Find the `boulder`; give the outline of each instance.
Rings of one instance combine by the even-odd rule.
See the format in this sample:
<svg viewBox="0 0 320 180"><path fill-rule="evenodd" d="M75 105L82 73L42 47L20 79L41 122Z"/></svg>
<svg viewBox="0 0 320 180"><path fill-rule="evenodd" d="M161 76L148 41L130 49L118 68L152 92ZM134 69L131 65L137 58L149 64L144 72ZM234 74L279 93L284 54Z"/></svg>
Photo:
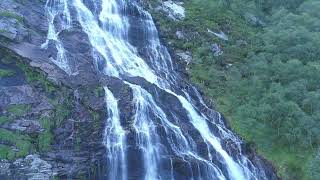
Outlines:
<svg viewBox="0 0 320 180"><path fill-rule="evenodd" d="M211 50L213 54L213 55L217 57L217 56L221 56L223 53L223 51L220 45L216 43L215 43L211 45Z"/></svg>
<svg viewBox="0 0 320 180"><path fill-rule="evenodd" d="M185 39L185 34L181 31L177 31L175 34L177 38L181 40L181 39Z"/></svg>
<svg viewBox="0 0 320 180"><path fill-rule="evenodd" d="M192 62L192 55L190 51L184 51L186 52L182 51L177 52L176 54L179 58L179 59L183 61L188 65Z"/></svg>
<svg viewBox="0 0 320 180"><path fill-rule="evenodd" d="M161 6L157 8L159 10L166 14L169 18L175 21L183 20L184 19L186 15L185 14L185 8L181 5L183 5L183 3L175 2L170 0L168 1L164 1Z"/></svg>

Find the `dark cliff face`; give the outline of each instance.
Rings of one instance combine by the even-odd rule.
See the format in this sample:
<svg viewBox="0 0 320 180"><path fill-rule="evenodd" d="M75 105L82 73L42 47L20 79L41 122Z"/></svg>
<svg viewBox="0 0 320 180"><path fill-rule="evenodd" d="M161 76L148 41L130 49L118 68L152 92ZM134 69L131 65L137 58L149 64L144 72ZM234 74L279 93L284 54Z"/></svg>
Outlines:
<svg viewBox="0 0 320 180"><path fill-rule="evenodd" d="M74 69L81 72L76 76L69 76L53 63L50 59L56 55L56 49L50 44L48 50L41 49L41 44L45 42L48 29L48 24L45 12L45 2L36 0L32 1L10 1L0 1L0 69L11 71L11 75L0 77L0 117L2 118L0 126L1 136L0 140L1 156L1 164L0 179L24 179L33 178L48 179L54 176L65 178L74 177L98 177L103 165L103 158L105 150L102 144L104 127L105 105L103 88L101 87L91 59L90 45L87 40L85 35L81 34L81 30L75 28L67 32L61 32L60 36L66 43L67 54Z"/></svg>
<svg viewBox="0 0 320 180"><path fill-rule="evenodd" d="M108 155L103 144L107 114L106 108L109 104L105 102L105 93L102 87L107 86L113 94L117 100L121 125L126 132L127 146L128 169L129 179L138 179L145 176L145 171L143 167L143 151L139 146L137 139L139 135L134 126L134 122L137 115L137 109L134 89L127 82L138 85L150 94L155 102L167 115L169 121L179 126L182 132L187 135L193 142L198 155L209 160L219 168L223 174L228 174L228 170L221 160L217 150L208 147L207 143L189 120L188 113L177 96L171 94L156 85L149 82L142 77L133 77L125 76L120 79L104 75L104 70L105 63L101 54L97 54L91 44L88 36L76 18L76 9L70 8L72 26L66 30L61 30L58 35L59 39L63 43L71 73L67 73L57 66L52 60L57 58L57 47L50 41L47 49L40 48L47 39L48 21L44 1L35 0L19 2L12 0L0 2L0 10L5 11L6 15L0 16L0 28L5 27L4 31L0 30L0 59L0 68L13 69L14 75L6 77L1 77L0 88L0 117L10 117L8 121L1 123L0 128L15 133L22 134L31 140L22 140L30 145L26 153L19 155L15 154L7 160L0 161L0 165L7 168L0 170L0 178L13 179L24 179L37 177L48 179L53 177L103 179L110 177L111 165L106 160ZM230 156L235 159L241 159L244 155L253 163L248 168L262 173L258 178L278 179L270 165L251 150L231 132L232 137L223 137L221 130L229 132L222 116L217 112L209 108L203 103L197 90L187 82L183 76L174 73L184 71L174 58L171 72L173 75L168 77L168 81L175 83L171 90L177 94L183 96L187 94L199 113L203 114L210 119L208 125L214 136L221 137L221 145ZM146 114L150 120L155 123L158 141L165 156L161 156L161 165L158 171L163 179L173 176L177 179L187 179L193 176L197 177L203 175L209 177L208 164L200 162L195 158L184 159L175 155L175 149L171 148L167 136L176 136L167 132L165 125L161 124L159 116L150 110ZM138 55L144 59L149 66L153 68L154 62L171 59L165 47L161 45L157 46L157 51L162 54L156 57L151 47L158 36L156 29L146 29L152 19L146 12L141 10L136 1L128 3L126 11L130 24L128 41L136 48ZM9 109L16 106L27 106L25 112L16 115ZM99 7L95 7L91 1L83 1L89 9L99 11ZM61 15L54 19L54 23L58 28L62 21ZM11 148L16 146L20 152L18 145L6 144L0 141L0 145L6 145ZM155 69L159 76L166 77L161 69ZM212 153L215 157L207 157ZM41 121L46 117L45 124Z"/></svg>

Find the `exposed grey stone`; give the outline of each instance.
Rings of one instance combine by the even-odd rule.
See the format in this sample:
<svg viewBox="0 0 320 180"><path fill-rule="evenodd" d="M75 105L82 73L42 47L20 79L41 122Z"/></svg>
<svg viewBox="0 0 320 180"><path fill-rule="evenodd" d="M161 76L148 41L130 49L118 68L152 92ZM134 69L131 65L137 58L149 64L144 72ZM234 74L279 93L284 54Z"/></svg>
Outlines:
<svg viewBox="0 0 320 180"><path fill-rule="evenodd" d="M253 25L258 26L264 26L266 25L265 22L258 17L253 14L249 13L246 13L245 16L246 20Z"/></svg>
<svg viewBox="0 0 320 180"><path fill-rule="evenodd" d="M0 126L3 128L5 128L14 131L20 131L28 134L39 133L43 131L44 130L41 126L39 122L39 121L23 119L18 119L20 120L14 120L13 122Z"/></svg>
<svg viewBox="0 0 320 180"><path fill-rule="evenodd" d="M9 39L14 40L16 37L18 33L17 30L18 29L14 26L16 26L17 20L13 19L5 18L1 18L0 21L0 35L1 35Z"/></svg>
<svg viewBox="0 0 320 180"><path fill-rule="evenodd" d="M35 105L32 109L32 113L39 114L43 111L46 110L52 110L54 108L53 105L52 105L49 103L47 98L43 96L41 98L41 102L37 105Z"/></svg>
<svg viewBox="0 0 320 180"><path fill-rule="evenodd" d="M27 156L23 159L18 159L14 162L12 164L15 168L15 178L16 176L19 180L19 177L27 177L28 180L48 180L52 178L56 173L54 172L51 164L50 164L46 161L45 160L41 159L39 155L33 154L35 155L29 155Z"/></svg>
<svg viewBox="0 0 320 180"><path fill-rule="evenodd" d="M170 18L175 21L182 20L185 18L185 10L183 6L182 7L183 3L179 2L175 2L170 0L166 1L164 1L161 6L156 9L159 10L163 12Z"/></svg>
<svg viewBox="0 0 320 180"><path fill-rule="evenodd" d="M181 31L177 31L176 33L176 37L179 39L185 39L185 34Z"/></svg>
<svg viewBox="0 0 320 180"><path fill-rule="evenodd" d="M9 161L7 160L0 160L0 177L3 176L9 176L11 175L11 171L10 166L11 165Z"/></svg>
<svg viewBox="0 0 320 180"><path fill-rule="evenodd" d="M180 60L184 61L187 65L191 63L192 61L192 55L190 51L184 51L186 52L180 51L176 53Z"/></svg>
<svg viewBox="0 0 320 180"><path fill-rule="evenodd" d="M31 104L37 102L38 100L36 95L32 88L28 85L24 85L20 86L16 86L4 87L0 87L0 107L4 107L9 105L18 104Z"/></svg>
<svg viewBox="0 0 320 180"><path fill-rule="evenodd" d="M223 53L223 51L219 44L215 43L211 45L211 51L213 52L214 56L221 56Z"/></svg>

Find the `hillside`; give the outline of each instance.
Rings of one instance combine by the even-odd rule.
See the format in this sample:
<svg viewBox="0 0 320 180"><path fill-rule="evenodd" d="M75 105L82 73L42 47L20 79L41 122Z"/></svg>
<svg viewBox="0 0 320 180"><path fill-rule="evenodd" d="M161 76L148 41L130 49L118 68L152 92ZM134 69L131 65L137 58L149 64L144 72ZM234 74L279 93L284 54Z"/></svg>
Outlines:
<svg viewBox="0 0 320 180"><path fill-rule="evenodd" d="M186 17L180 21L172 20L156 8L152 9L164 41L169 45L181 60L186 61L186 68L191 80L201 88L205 94L226 117L232 128L262 155L273 163L282 179L317 179L320 175L319 143L320 115L320 79L319 44L320 40L319 17L320 2L313 0L306 1L300 0L273 1L261 0L243 0L239 1L227 0L186 0L181 4L185 9ZM153 1L152 7L159 7L159 2Z"/></svg>

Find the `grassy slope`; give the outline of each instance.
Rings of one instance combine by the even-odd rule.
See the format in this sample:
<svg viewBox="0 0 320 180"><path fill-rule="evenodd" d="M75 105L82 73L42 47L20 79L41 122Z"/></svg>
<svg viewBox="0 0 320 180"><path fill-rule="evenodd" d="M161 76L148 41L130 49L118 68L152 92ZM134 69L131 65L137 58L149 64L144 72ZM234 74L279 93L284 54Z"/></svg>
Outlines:
<svg viewBox="0 0 320 180"><path fill-rule="evenodd" d="M246 66L250 66L251 62L247 59L254 54L258 54L264 45L260 35L265 31L263 27L252 25L243 15L250 11L250 4L241 4L242 1L230 8L226 8L222 1L216 0L190 0L185 2L187 16L185 20L181 22L173 22L166 19L160 13L155 12L155 17L160 27L160 31L167 41L175 48L193 52L193 62L189 67L191 80L202 88L206 95L214 100L218 108L218 110L225 114L233 129L248 142L252 144L256 147L257 151L271 161L277 167L279 176L284 179L314 179L305 172L310 171L309 163L315 159L316 153L316 149L307 146L303 148L289 145L283 142L277 135L278 131L267 123L261 123L261 121L266 121L267 117L259 122L251 117L257 110L250 110L261 106L262 111L266 109L258 102L261 102L259 93L268 93L260 81L243 80L243 71L246 71ZM213 56L210 50L210 45L214 43L220 44L224 51L224 55L217 57ZM218 38L207 32L207 28L217 32L221 30L227 33L229 37L229 41L225 41ZM176 30L183 30L189 38L188 40L178 40L174 35ZM230 69L225 66L230 63L234 66Z"/></svg>

